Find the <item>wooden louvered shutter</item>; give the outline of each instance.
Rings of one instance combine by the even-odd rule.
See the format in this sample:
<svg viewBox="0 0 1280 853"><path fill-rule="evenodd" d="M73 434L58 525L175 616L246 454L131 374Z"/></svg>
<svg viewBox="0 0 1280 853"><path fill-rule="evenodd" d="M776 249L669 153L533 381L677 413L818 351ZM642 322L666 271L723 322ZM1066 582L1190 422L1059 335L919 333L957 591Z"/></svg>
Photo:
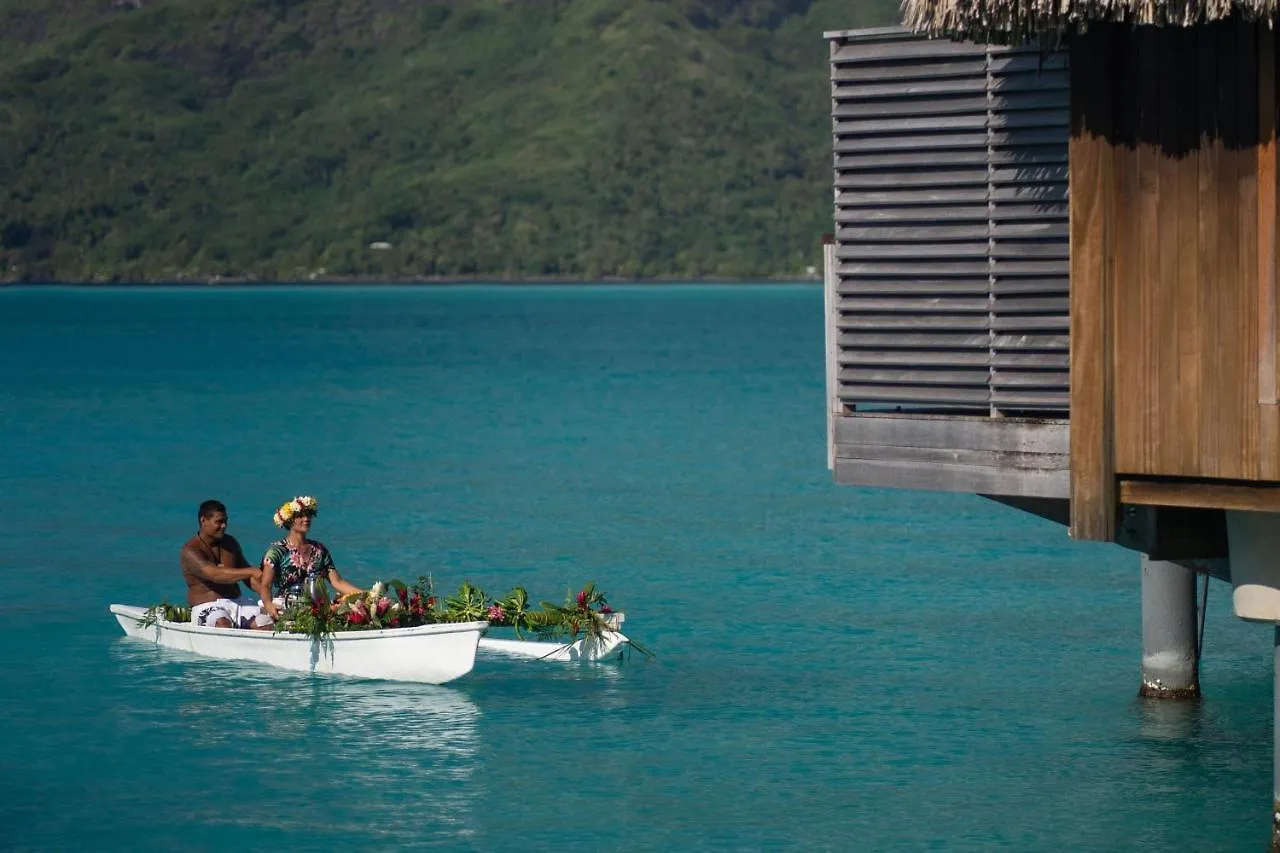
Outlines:
<svg viewBox="0 0 1280 853"><path fill-rule="evenodd" d="M842 405L980 411L992 414L1065 412L1068 406L1068 284L1067 185L1068 97L1065 54L927 40L896 28L830 34L835 180L835 295L833 313L835 394Z"/></svg>

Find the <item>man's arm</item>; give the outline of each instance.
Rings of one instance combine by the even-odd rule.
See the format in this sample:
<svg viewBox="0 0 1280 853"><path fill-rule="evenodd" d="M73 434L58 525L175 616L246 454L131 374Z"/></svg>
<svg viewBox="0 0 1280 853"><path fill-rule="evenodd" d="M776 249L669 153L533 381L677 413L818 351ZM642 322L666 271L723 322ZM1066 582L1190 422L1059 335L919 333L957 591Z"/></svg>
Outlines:
<svg viewBox="0 0 1280 853"><path fill-rule="evenodd" d="M181 566L197 578L209 583L232 583L249 580L256 574L257 570L247 568L232 568L216 566L194 548L189 546L182 549L180 557Z"/></svg>
<svg viewBox="0 0 1280 853"><path fill-rule="evenodd" d="M220 546L226 558L230 560L230 565L223 567L240 568L248 568L250 565L245 555L239 542L232 536L228 534L221 539Z"/></svg>
<svg viewBox="0 0 1280 853"><path fill-rule="evenodd" d="M223 550L229 557L233 568L250 570L251 574L245 579L254 591L257 591L260 580L260 567L255 567L250 565L238 541L230 535L225 535L222 541Z"/></svg>

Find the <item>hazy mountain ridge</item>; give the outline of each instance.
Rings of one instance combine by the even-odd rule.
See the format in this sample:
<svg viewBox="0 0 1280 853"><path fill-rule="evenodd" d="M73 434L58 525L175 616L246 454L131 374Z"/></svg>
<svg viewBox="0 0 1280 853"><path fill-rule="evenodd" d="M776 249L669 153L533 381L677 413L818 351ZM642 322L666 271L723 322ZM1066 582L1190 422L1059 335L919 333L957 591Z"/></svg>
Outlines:
<svg viewBox="0 0 1280 853"><path fill-rule="evenodd" d="M893 3L861 6L797 0L625 0L421 3L391 0L125 0L118 2L41 2L0 11L0 254L6 279L171 280L225 277L296 280L311 277L443 277L762 276L795 274L818 260L817 237L830 227L829 100L823 30L886 23L897 13Z"/></svg>

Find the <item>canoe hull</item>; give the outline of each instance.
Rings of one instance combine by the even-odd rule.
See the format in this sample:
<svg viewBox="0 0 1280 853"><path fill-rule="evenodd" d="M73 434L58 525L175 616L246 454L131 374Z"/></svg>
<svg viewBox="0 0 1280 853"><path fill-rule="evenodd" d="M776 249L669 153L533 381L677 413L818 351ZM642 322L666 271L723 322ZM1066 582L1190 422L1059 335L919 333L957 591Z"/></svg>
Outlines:
<svg viewBox="0 0 1280 853"><path fill-rule="evenodd" d="M446 623L389 630L342 632L322 641L299 635L203 626L162 621L148 627L141 624L145 608L114 604L109 607L127 636L212 658L253 661L295 671L410 682L443 684L472 672L478 644L488 625L484 622Z"/></svg>

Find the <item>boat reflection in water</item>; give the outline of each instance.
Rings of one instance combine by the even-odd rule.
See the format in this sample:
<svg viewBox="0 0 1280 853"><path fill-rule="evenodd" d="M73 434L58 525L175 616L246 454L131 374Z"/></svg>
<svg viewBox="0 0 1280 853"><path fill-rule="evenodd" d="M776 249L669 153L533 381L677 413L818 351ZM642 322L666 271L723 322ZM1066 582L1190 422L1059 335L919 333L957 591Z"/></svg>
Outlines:
<svg viewBox="0 0 1280 853"><path fill-rule="evenodd" d="M200 816L193 825L226 829L236 836L270 826L273 846L314 840L320 824L323 837L371 842L422 845L467 843L477 825L476 804L487 796L485 775L479 771L482 711L466 693L452 687L342 678L316 678L259 664L208 659L136 643L120 642L110 655L134 687L130 700L117 704L117 729L145 735L150 744L162 743L166 762L198 771L205 797L237 803L235 809Z"/></svg>
<svg viewBox="0 0 1280 853"><path fill-rule="evenodd" d="M339 679L301 678L274 681L262 708L265 739L288 756L284 760L295 765L293 783L320 796L338 796L347 801L339 812L347 818L324 822L328 828L366 838L369 826L414 842L457 841L472 832L476 800L483 795L484 777L477 770L482 712L465 693L447 687ZM303 828L316 816L296 815ZM333 788L340 781L340 794Z"/></svg>

